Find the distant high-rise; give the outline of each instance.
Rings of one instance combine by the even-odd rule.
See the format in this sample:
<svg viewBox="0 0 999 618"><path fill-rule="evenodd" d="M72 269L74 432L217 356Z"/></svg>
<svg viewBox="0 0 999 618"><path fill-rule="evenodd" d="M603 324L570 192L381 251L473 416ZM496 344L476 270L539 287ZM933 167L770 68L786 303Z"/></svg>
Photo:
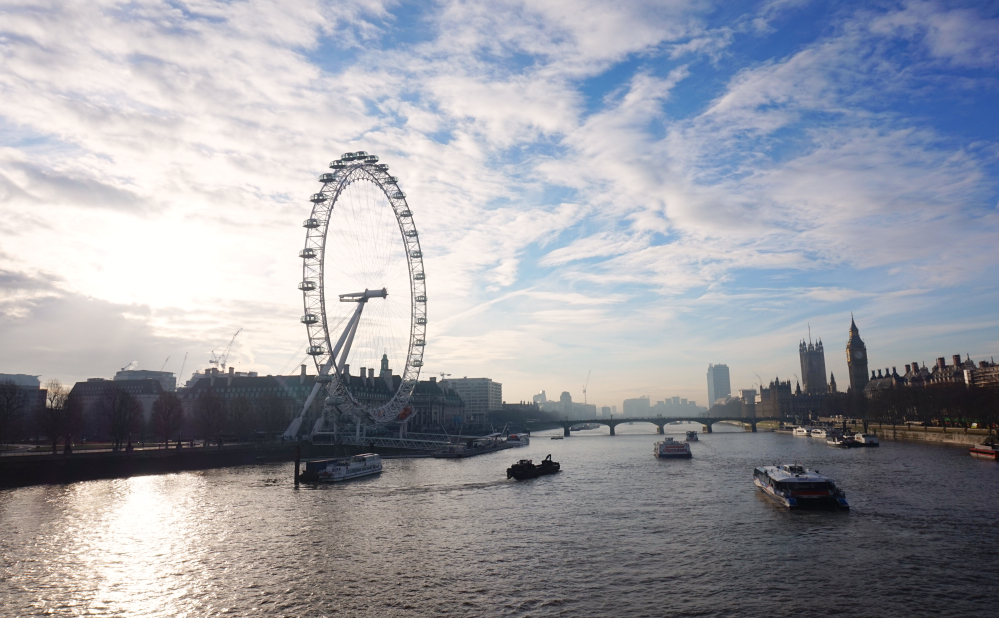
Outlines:
<svg viewBox="0 0 999 618"><path fill-rule="evenodd" d="M571 414L573 410L573 404L571 396L569 392L563 391L560 396L560 400L561 410L564 414Z"/></svg>
<svg viewBox="0 0 999 618"><path fill-rule="evenodd" d="M826 394L829 389L825 374L824 351L821 338L814 345L810 340L807 344L803 339L799 345L799 349L802 384L803 391L807 394Z"/></svg>
<svg viewBox="0 0 999 618"><path fill-rule="evenodd" d="M717 365L709 364L707 375L708 389L708 408L714 405L718 399L724 399L731 395L729 368L724 364Z"/></svg>
<svg viewBox="0 0 999 618"><path fill-rule="evenodd" d="M488 412L502 409L502 385L487 378L466 378L448 379L440 383L447 388L452 389L458 393L465 405L465 420L472 424L485 422Z"/></svg>
<svg viewBox="0 0 999 618"><path fill-rule="evenodd" d="M113 379L114 381L137 380L143 380L150 379L157 380L165 391L174 392L177 390L176 385L176 376L171 372L131 369L124 369L116 373Z"/></svg>
<svg viewBox="0 0 999 618"><path fill-rule="evenodd" d="M849 337L846 348L849 371L850 385L851 390L855 393L860 393L869 381L868 368L868 362L866 346L859 336L859 331L851 314L851 324L849 332Z"/></svg>
<svg viewBox="0 0 999 618"><path fill-rule="evenodd" d="M643 397L632 399L626 399L623 403L623 413L625 416L640 417L644 417L649 416L650 408L650 402L648 396L641 396Z"/></svg>

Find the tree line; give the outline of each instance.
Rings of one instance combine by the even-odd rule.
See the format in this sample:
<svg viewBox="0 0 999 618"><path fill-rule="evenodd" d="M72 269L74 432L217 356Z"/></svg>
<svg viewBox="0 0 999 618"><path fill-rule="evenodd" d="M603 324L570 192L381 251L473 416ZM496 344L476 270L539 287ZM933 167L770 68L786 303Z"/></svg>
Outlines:
<svg viewBox="0 0 999 618"><path fill-rule="evenodd" d="M25 440L36 440L44 436L52 445L53 451L68 440L110 441L112 448L118 451L129 442L150 439L166 442L193 439L209 441L254 439L262 433L265 438L272 438L285 430L290 420L290 412L285 401L274 394L268 394L254 402L242 396L228 401L212 391L204 391L196 401L190 413L186 413L177 393L162 392L154 402L148 423L144 417L142 403L112 381L104 385L97 400L86 410L80 397L73 394L56 379L46 383L46 397L43 405L30 399L34 391L22 388L11 382L0 382L0 445Z"/></svg>
<svg viewBox="0 0 999 618"><path fill-rule="evenodd" d="M999 425L999 389L989 388L969 388L961 384L952 384L927 387L901 387L880 389L869 395L850 392L837 397L830 396L824 400L823 413L828 416L841 415L847 418L855 418L867 423L876 423L892 425L907 425L971 427L974 423L980 428L987 428L995 434Z"/></svg>

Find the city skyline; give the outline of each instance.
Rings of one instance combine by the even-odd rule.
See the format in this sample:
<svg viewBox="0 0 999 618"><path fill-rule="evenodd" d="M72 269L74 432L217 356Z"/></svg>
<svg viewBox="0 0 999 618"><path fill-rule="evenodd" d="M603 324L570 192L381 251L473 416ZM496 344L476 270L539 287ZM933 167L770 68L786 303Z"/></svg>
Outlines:
<svg viewBox="0 0 999 618"><path fill-rule="evenodd" d="M845 351L850 312L854 312L874 370L961 353L977 360L999 355L998 291L987 283L999 230L994 93L999 27L992 8L911 2L872 8L863 3L639 4L624 6L499 4L488 8L447 3L431 6L259 3L183 12L169 7L107 9L93 5L5 12L5 63L0 75L8 103L0 114L0 199L6 216L0 227L0 372L74 381L112 375L135 359L141 369L178 371L187 354L182 383L241 327L229 363L240 371L294 374L304 355L298 250L316 176L343 151L365 150L383 157L409 196L425 249L429 320L425 378L441 372L499 381L507 401L528 400L542 388L580 394L588 372L587 400L600 407L640 396L707 401L703 366L720 359L730 367L733 391L801 372L795 348L808 329L827 346L824 370L848 385Z"/></svg>

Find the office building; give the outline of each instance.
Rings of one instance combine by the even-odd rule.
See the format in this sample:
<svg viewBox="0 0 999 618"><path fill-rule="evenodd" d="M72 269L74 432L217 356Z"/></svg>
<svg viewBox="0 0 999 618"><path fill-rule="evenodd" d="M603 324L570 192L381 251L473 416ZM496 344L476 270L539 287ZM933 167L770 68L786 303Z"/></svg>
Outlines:
<svg viewBox="0 0 999 618"><path fill-rule="evenodd" d="M708 409L721 399L723 403L730 396L731 392L729 368L724 364L714 365L710 363L707 374L708 390Z"/></svg>

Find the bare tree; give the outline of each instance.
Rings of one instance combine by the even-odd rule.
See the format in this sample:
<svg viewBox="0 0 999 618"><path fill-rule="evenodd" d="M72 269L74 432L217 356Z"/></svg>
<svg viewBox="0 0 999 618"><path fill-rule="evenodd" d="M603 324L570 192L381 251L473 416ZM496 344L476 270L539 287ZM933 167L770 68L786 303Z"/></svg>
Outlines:
<svg viewBox="0 0 999 618"><path fill-rule="evenodd" d="M132 396L114 383L110 383L105 389L98 404L101 417L110 436L114 450L119 450L131 433L138 430L141 424L142 414L141 404Z"/></svg>
<svg viewBox="0 0 999 618"><path fill-rule="evenodd" d="M198 398L194 416L195 430L198 436L202 437L207 442L211 439L220 437L225 425L227 403L213 391L204 391Z"/></svg>
<svg viewBox="0 0 999 618"><path fill-rule="evenodd" d="M0 383L0 445L8 443L19 434L22 419L26 406L24 391L10 380Z"/></svg>
<svg viewBox="0 0 999 618"><path fill-rule="evenodd" d="M46 385L46 401L44 406L36 410L35 419L36 425L41 432L45 434L52 443L52 453L56 453L59 439L67 434L67 408L68 390L57 380L51 380Z"/></svg>
<svg viewBox="0 0 999 618"><path fill-rule="evenodd" d="M183 422L183 409L179 397L174 393L165 391L161 393L157 400L153 403L151 417L151 421L155 435L162 437L165 444L169 443L170 437L178 434Z"/></svg>
<svg viewBox="0 0 999 618"><path fill-rule="evenodd" d="M261 403L261 421L263 426L263 430L271 437L276 434L285 430L290 422L288 412L284 402L277 396L271 393L267 393L264 397Z"/></svg>
<svg viewBox="0 0 999 618"><path fill-rule="evenodd" d="M230 402L228 409L228 431L240 439L245 439L251 436L257 425L257 415L252 405L248 399L244 397L239 397Z"/></svg>

